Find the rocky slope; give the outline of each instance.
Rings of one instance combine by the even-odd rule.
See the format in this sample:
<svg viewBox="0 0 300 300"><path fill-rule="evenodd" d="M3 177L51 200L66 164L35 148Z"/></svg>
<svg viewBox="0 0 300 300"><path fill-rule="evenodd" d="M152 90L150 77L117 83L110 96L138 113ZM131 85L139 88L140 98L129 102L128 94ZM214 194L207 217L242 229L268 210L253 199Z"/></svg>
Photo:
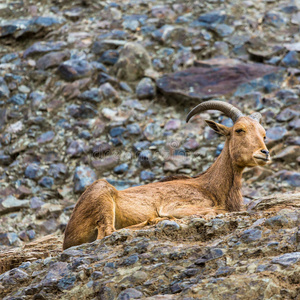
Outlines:
<svg viewBox="0 0 300 300"><path fill-rule="evenodd" d="M299 271L299 196L289 196L300 188L300 139L299 96L300 52L299 37L300 11L296 1L157 1L33 1L5 2L0 5L0 224L1 273L24 262L20 267L0 275L0 297L27 299L78 298L79 290L85 298L121 299L145 297L181 298L200 297L209 299L230 297L256 299L297 299L299 280L295 274ZM259 111L263 116L267 133L267 145L274 160L268 167L245 170L243 192L247 213L226 215L207 222L196 217L178 221L165 221L142 231L121 230L102 241L61 252L60 239L76 201L82 191L97 178L103 177L120 189L157 180L164 176L176 173L194 175L206 170L223 148L223 140L205 125L203 119L210 118L229 126L231 122L217 112L205 113L185 124L185 116L193 106L203 100L217 97L238 106L246 114ZM265 196L277 198L269 205L258 206Z"/></svg>

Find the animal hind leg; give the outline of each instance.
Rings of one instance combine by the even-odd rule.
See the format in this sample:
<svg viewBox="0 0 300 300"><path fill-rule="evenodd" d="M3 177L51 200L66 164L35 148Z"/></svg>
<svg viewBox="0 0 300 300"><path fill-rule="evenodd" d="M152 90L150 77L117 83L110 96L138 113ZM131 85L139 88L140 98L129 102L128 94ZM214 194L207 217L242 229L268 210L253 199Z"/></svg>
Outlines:
<svg viewBox="0 0 300 300"><path fill-rule="evenodd" d="M170 216L171 217L165 216L167 217L161 217L151 218L141 223L134 225L133 225L126 227L126 228L134 230L138 230L144 228L146 226L151 225L155 225L161 221L166 220L175 219L174 217Z"/></svg>

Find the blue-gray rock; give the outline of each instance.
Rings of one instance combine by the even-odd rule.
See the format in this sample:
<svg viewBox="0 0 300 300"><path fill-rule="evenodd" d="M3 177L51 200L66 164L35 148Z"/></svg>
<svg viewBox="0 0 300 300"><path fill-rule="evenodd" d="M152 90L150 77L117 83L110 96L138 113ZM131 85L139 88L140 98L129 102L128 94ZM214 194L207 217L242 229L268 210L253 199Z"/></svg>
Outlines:
<svg viewBox="0 0 300 300"><path fill-rule="evenodd" d="M57 285L58 289L61 291L68 290L72 289L76 281L76 276L74 275L67 275L60 279Z"/></svg>
<svg viewBox="0 0 300 300"><path fill-rule="evenodd" d="M161 130L160 126L156 123L151 123L147 125L143 132L143 133L147 139L147 140L152 141L156 139L160 136L161 132Z"/></svg>
<svg viewBox="0 0 300 300"><path fill-rule="evenodd" d="M5 80L4 79L3 77L0 77L0 99L3 98L9 98L10 92Z"/></svg>
<svg viewBox="0 0 300 300"><path fill-rule="evenodd" d="M281 180L283 180L287 182L289 184L294 187L300 187L300 172L286 171L286 170L282 172L281 172L280 176Z"/></svg>
<svg viewBox="0 0 300 300"><path fill-rule="evenodd" d="M35 17L31 19L25 19L13 20L7 21L1 24L0 29L0 37L3 37L11 35L16 38L19 38L26 34L35 34L38 32L41 34L42 29L54 26L63 24L65 21L65 19L61 18L41 16L37 17Z"/></svg>
<svg viewBox="0 0 300 300"><path fill-rule="evenodd" d="M35 180L41 177L43 173L43 172L42 168L38 165L34 163L32 163L27 166L25 170L25 177L32 179L36 179Z"/></svg>
<svg viewBox="0 0 300 300"><path fill-rule="evenodd" d="M141 171L140 175L140 179L143 181L150 181L154 179L155 179L155 173L154 173L150 171Z"/></svg>
<svg viewBox="0 0 300 300"><path fill-rule="evenodd" d="M134 135L138 135L141 134L141 129L138 123L134 123L132 124L128 124L126 127L126 131L127 129L128 134Z"/></svg>
<svg viewBox="0 0 300 300"><path fill-rule="evenodd" d="M107 99L111 101L111 102L115 102L119 100L119 95L115 88L108 82L106 83L101 85L99 89L99 91L102 95L104 99Z"/></svg>
<svg viewBox="0 0 300 300"><path fill-rule="evenodd" d="M24 105L26 98L27 100L27 95L23 93L19 93L12 96L12 97L8 99L8 103L11 103L17 105Z"/></svg>
<svg viewBox="0 0 300 300"><path fill-rule="evenodd" d="M42 199L38 197L32 197L30 200L30 208L36 210L34 209L38 209L42 207L45 203L46 202L42 201Z"/></svg>
<svg viewBox="0 0 300 300"><path fill-rule="evenodd" d="M205 23L209 24L222 23L226 20L226 15L224 13L217 11L216 12L212 12L200 15L198 18L198 22Z"/></svg>
<svg viewBox="0 0 300 300"><path fill-rule="evenodd" d="M0 233L0 245L4 245L11 246L19 243L20 241L20 240L17 234L13 232L10 232L6 233Z"/></svg>
<svg viewBox="0 0 300 300"><path fill-rule="evenodd" d="M225 24L216 24L209 27L212 31L213 31L220 37L226 37L230 35L234 32L234 28Z"/></svg>
<svg viewBox="0 0 300 300"><path fill-rule="evenodd" d="M87 186L91 184L96 180L97 180L97 177L95 173L90 167L86 166L80 166L76 167L73 179L74 183L74 192L76 193L80 193L84 191Z"/></svg>
<svg viewBox="0 0 300 300"><path fill-rule="evenodd" d="M88 61L79 59L71 59L67 61L66 61L59 65L58 69L58 73L60 74L62 78L68 81L73 81L80 78L89 76L92 74L93 68L93 67Z"/></svg>
<svg viewBox="0 0 300 300"><path fill-rule="evenodd" d="M39 91L35 91L35 92L30 93L29 98L31 101L31 105L34 107L39 107L40 105L46 97L46 94L42 92Z"/></svg>
<svg viewBox="0 0 300 300"><path fill-rule="evenodd" d="M29 57L27 56L32 56L36 54L46 53L49 52L54 51L58 51L67 46L67 43L62 41L54 41L52 42L37 42L35 43L24 51L23 56L25 58Z"/></svg>
<svg viewBox="0 0 300 300"><path fill-rule="evenodd" d="M130 257L125 258L122 264L126 266L129 266L134 264L139 260L139 256L137 254L133 254L133 255L128 256Z"/></svg>
<svg viewBox="0 0 300 300"><path fill-rule="evenodd" d="M286 128L277 126L273 127L272 127L268 129L267 128L266 134L267 138L271 140L276 141L280 140L284 137L287 132Z"/></svg>
<svg viewBox="0 0 300 300"><path fill-rule="evenodd" d="M126 163L122 163L124 164L119 165L114 168L114 173L119 174L123 174L127 172L129 168L128 164Z"/></svg>
<svg viewBox="0 0 300 300"><path fill-rule="evenodd" d="M99 89L95 88L91 88L93 89L85 91L83 93L78 96L78 97L80 100L89 101L93 103L98 103L102 101L102 96L99 92Z"/></svg>
<svg viewBox="0 0 300 300"><path fill-rule="evenodd" d="M114 127L116 128L112 128L109 133L111 137L117 137L122 135L126 130L125 128L121 127Z"/></svg>
<svg viewBox="0 0 300 300"><path fill-rule="evenodd" d="M261 239L262 235L262 231L258 229L248 229L244 231L241 236L241 240L245 243L249 243L257 241Z"/></svg>
<svg viewBox="0 0 300 300"><path fill-rule="evenodd" d="M215 274L216 277L223 277L231 275L235 270L235 268L231 267L223 266L225 267L222 267L218 268L218 269Z"/></svg>
<svg viewBox="0 0 300 300"><path fill-rule="evenodd" d="M272 259L272 263L277 264L279 264L283 266L288 266L292 265L296 263L300 260L300 252L294 252L290 253L286 253L280 256L278 256Z"/></svg>
<svg viewBox="0 0 300 300"><path fill-rule="evenodd" d="M300 114L299 112L298 114L298 112L294 110L289 108L286 108L278 114L276 118L277 121L284 122L292 120L295 116L299 116Z"/></svg>
<svg viewBox="0 0 300 300"><path fill-rule="evenodd" d="M300 57L297 51L290 51L282 60L282 64L287 67L291 67L296 68L300 66Z"/></svg>
<svg viewBox="0 0 300 300"><path fill-rule="evenodd" d="M287 226L288 224L288 220L285 216L281 215L279 215L266 219L265 224L267 226L272 228L277 227L278 227L282 228Z"/></svg>
<svg viewBox="0 0 300 300"><path fill-rule="evenodd" d="M48 176L45 176L41 178L38 183L43 187L51 189L50 188L54 185L54 181L53 178Z"/></svg>
<svg viewBox="0 0 300 300"><path fill-rule="evenodd" d="M119 83L119 82L115 77L111 76L104 72L100 72L97 77L97 83L101 85L107 82L108 82L113 85L118 85Z"/></svg>
<svg viewBox="0 0 300 300"><path fill-rule="evenodd" d="M40 144L47 143L51 141L53 141L51 140L55 137L55 133L52 131L48 131L42 134L37 138L37 142Z"/></svg>
<svg viewBox="0 0 300 300"><path fill-rule="evenodd" d="M18 58L19 58L19 57L18 53L14 52L13 53L9 53L2 56L0 60L1 63L8 63Z"/></svg>
<svg viewBox="0 0 300 300"><path fill-rule="evenodd" d="M169 233L180 230L180 225L174 221L168 220L164 220L162 221L158 224L162 229L165 233Z"/></svg>
<svg viewBox="0 0 300 300"><path fill-rule="evenodd" d="M122 25L124 29L128 29L134 32L139 28L140 24L138 20L132 20L129 19L125 20L122 24Z"/></svg>
<svg viewBox="0 0 300 300"><path fill-rule="evenodd" d="M279 28L285 25L286 23L286 22L282 16L280 14L271 12L267 12L264 17L263 20L263 22L264 24L273 26L277 28Z"/></svg>
<svg viewBox="0 0 300 300"><path fill-rule="evenodd" d="M15 197L16 196L10 195L2 199L0 199L0 215L5 214L11 212L20 210L20 209L29 207L29 200L20 200Z"/></svg>
<svg viewBox="0 0 300 300"><path fill-rule="evenodd" d="M117 299L120 300L138 299L140 299L144 297L143 293L133 288L128 288L124 290L119 294Z"/></svg>
<svg viewBox="0 0 300 300"><path fill-rule="evenodd" d="M104 52L99 59L100 62L107 65L114 65L118 60L119 56L119 52L116 50L108 50Z"/></svg>
<svg viewBox="0 0 300 300"><path fill-rule="evenodd" d="M36 68L40 70L44 70L49 68L58 66L65 60L69 58L70 58L70 54L66 51L62 51L60 52L55 52L49 53L43 56L39 59L38 60L36 64Z"/></svg>
<svg viewBox="0 0 300 300"><path fill-rule="evenodd" d="M61 179L65 178L68 169L67 165L66 165L62 163L59 163L55 164L51 164L48 171L49 176L53 177L55 179Z"/></svg>
<svg viewBox="0 0 300 300"><path fill-rule="evenodd" d="M135 153L136 154L140 153L141 151L149 148L150 144L150 142L148 141L140 141L133 144L133 150Z"/></svg>
<svg viewBox="0 0 300 300"><path fill-rule="evenodd" d="M88 150L87 149L85 142L81 140L74 140L76 141L71 141L71 142L68 147L66 151L66 153L72 157L79 157Z"/></svg>
<svg viewBox="0 0 300 300"><path fill-rule="evenodd" d="M212 249L208 249L206 254L202 256L198 259L195 262L196 265L202 265L209 261L222 257L224 255L224 251L222 249L218 248L210 248Z"/></svg>

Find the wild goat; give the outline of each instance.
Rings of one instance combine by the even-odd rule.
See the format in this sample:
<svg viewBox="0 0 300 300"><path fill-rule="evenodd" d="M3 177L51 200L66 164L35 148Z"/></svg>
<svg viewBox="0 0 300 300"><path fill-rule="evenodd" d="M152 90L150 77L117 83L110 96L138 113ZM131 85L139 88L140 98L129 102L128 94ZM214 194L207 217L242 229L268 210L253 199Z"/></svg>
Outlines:
<svg viewBox="0 0 300 300"><path fill-rule="evenodd" d="M244 168L265 165L270 159L269 153L264 142L265 136L265 130L260 124L261 116L258 112L246 117L236 108L229 103L213 100L199 104L187 115L187 123L193 116L206 110L219 110L232 119L235 124L230 128L210 120L205 120L208 125L219 134L226 136L226 140L223 150L211 167L201 174L195 177L175 177L146 185L129 188L122 191L118 191L104 179L97 180L85 190L76 205L66 228L63 246L64 249L77 245L103 238L118 229L131 226L138 228L151 223L155 223L164 218L179 218L190 215L201 215L208 219L221 213L241 210L243 201L241 190L242 173Z"/></svg>

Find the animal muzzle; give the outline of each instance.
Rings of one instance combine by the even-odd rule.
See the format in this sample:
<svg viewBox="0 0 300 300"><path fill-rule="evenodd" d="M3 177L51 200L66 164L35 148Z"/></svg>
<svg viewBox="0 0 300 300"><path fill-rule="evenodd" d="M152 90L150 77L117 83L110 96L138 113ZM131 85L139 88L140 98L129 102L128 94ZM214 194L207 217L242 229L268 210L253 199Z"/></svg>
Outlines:
<svg viewBox="0 0 300 300"><path fill-rule="evenodd" d="M257 160L262 162L269 163L271 160L270 154L268 150L264 149L260 150L259 150L254 153L253 157Z"/></svg>

